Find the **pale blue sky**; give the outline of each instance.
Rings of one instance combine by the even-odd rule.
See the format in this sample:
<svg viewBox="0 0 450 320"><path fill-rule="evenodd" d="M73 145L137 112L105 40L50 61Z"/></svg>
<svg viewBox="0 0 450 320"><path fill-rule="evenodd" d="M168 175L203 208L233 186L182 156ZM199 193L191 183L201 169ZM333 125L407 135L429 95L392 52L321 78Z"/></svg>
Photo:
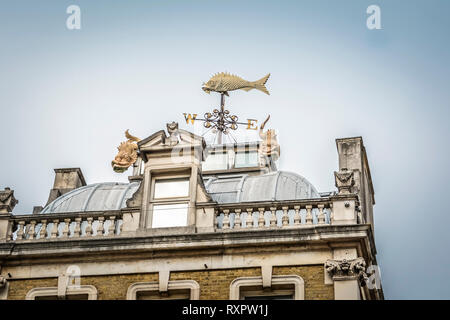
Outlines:
<svg viewBox="0 0 450 320"><path fill-rule="evenodd" d="M450 281L446 275L450 264L448 227L450 222L446 201L449 190L449 76L450 1L215 1L211 0L109 1L1 1L0 6L0 148L1 152L0 187L11 186L20 202L14 213L30 213L33 206L45 204L54 178L53 167L81 167L88 182L126 181L126 175L114 174L110 165L125 129L143 138L165 127L165 123L175 120L185 129L193 129L183 124L182 112L205 113L217 104L217 96L205 94L200 88L213 72L229 71L255 81L270 71L271 77L267 84L270 96L255 91L232 93L229 102L231 110L243 119L248 117L263 120L269 112L272 116L269 126L278 130L282 151L278 167L304 175L320 191L334 190L333 171L337 169L337 156L334 139L362 135L367 149L376 194L375 219L376 240L386 298L450 298ZM81 7L81 30L66 29L66 7L75 3ZM380 5L382 30L368 30L366 8L372 4Z"/></svg>

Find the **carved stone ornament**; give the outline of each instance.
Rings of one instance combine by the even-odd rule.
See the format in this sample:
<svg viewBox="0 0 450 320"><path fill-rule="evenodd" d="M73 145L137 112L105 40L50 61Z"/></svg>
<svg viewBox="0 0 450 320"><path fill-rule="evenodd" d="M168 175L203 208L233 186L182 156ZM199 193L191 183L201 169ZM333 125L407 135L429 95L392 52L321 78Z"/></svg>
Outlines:
<svg viewBox="0 0 450 320"><path fill-rule="evenodd" d="M5 287L7 283L7 279L4 277L0 275L0 289L1 289Z"/></svg>
<svg viewBox="0 0 450 320"><path fill-rule="evenodd" d="M351 260L345 260L347 259L339 260L326 260L325 265L326 270L330 275L330 276L334 278L345 277L356 277L360 282L362 286L365 284L368 278L365 272L366 268L365 260L361 257Z"/></svg>
<svg viewBox="0 0 450 320"><path fill-rule="evenodd" d="M7 187L4 190L0 191L0 213L7 213L12 212L15 206L18 202L18 201L14 196L14 191Z"/></svg>
<svg viewBox="0 0 450 320"><path fill-rule="evenodd" d="M167 123L166 125L169 136L166 141L166 144L170 146L174 146L178 144L180 140L179 141L179 137L178 126L179 126L177 122L172 121L171 123Z"/></svg>
<svg viewBox="0 0 450 320"><path fill-rule="evenodd" d="M140 139L129 134L128 130L126 130L125 135L128 140L121 143L117 149L119 151L115 158L111 164L114 171L120 173L124 172L132 165L136 162L138 156L137 154L138 146L136 142L140 142Z"/></svg>
<svg viewBox="0 0 450 320"><path fill-rule="evenodd" d="M279 158L280 154L280 145L278 144L277 137L275 130L271 129L268 129L265 133L263 130L266 124L270 118L270 114L260 127L259 134L259 135L262 140L262 142L260 146L259 151L262 156L269 156L271 157L273 161L275 161Z"/></svg>
<svg viewBox="0 0 450 320"><path fill-rule="evenodd" d="M353 171L349 171L345 168L342 169L342 170L338 172L334 172L335 176L335 184L338 189L340 195L341 194L346 194L351 193L352 188L355 184Z"/></svg>

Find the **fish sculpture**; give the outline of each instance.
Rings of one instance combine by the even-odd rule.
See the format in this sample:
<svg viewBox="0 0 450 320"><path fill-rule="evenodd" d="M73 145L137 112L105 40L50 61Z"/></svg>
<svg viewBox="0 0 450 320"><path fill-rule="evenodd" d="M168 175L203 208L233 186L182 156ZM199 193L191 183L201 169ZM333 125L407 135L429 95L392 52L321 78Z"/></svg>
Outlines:
<svg viewBox="0 0 450 320"><path fill-rule="evenodd" d="M245 80L238 76L222 72L216 74L207 82L203 84L202 88L206 93L210 94L211 91L218 92L222 94L228 95L228 91L232 91L234 90L241 89L245 91L249 91L253 89L259 90L269 95L269 92L265 86L265 82L266 83L270 75L270 73L265 76L259 80L251 82Z"/></svg>
<svg viewBox="0 0 450 320"><path fill-rule="evenodd" d="M122 173L126 171L129 167L135 163L138 157L137 153L138 147L137 143L140 139L129 134L129 130L126 130L125 136L128 140L121 143L117 149L119 151L115 158L111 164L114 171L118 173Z"/></svg>
<svg viewBox="0 0 450 320"><path fill-rule="evenodd" d="M275 161L279 158L280 154L280 145L278 144L277 137L276 133L274 129L269 129L265 132L263 131L266 125L270 118L270 114L260 127L259 135L262 140L259 151L264 156L268 156L272 157L272 160Z"/></svg>

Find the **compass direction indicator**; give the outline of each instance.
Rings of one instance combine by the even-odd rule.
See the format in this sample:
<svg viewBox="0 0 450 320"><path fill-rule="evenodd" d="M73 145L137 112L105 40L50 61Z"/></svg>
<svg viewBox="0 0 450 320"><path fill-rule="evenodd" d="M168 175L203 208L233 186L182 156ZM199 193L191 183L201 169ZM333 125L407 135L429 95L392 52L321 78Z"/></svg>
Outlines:
<svg viewBox="0 0 450 320"><path fill-rule="evenodd" d="M202 88L206 93L210 94L211 91L220 93L221 96L220 109L215 108L212 112L208 112L204 114L204 118L197 118L197 114L193 114L183 113L187 124L194 124L196 120L204 122L204 127L208 129L203 135L212 130L217 133L217 138L218 144L223 144L223 135L227 135L230 134L236 142L236 140L231 134L231 130L237 130L239 125L246 125L246 130L257 130L258 128L256 119L247 119L247 122L238 122L238 115L233 115L229 110L225 109L225 96L229 96L228 91L232 91L240 89L245 91L249 91L253 89L259 90L269 95L269 92L265 86L270 74L268 74L259 80L251 82L243 79L237 76L222 72L215 75L207 82L203 84Z"/></svg>

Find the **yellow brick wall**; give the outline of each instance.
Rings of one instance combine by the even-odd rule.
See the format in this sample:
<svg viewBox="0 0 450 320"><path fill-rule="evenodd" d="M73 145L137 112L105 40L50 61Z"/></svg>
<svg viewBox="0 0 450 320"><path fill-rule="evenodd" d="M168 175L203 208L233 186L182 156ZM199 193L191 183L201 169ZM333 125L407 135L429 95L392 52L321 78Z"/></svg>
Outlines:
<svg viewBox="0 0 450 320"><path fill-rule="evenodd" d="M244 269L235 269L213 270L182 272L177 272L171 273L170 280L196 280L200 286L200 299L203 300L207 299L218 300L228 299L231 282L236 278L250 276L261 276L261 268L246 268Z"/></svg>
<svg viewBox="0 0 450 320"><path fill-rule="evenodd" d="M8 299L15 300L21 300L25 299L26 295L31 289L39 287L56 287L58 282L57 278L41 278L43 279L20 280L8 280L9 284Z"/></svg>
<svg viewBox="0 0 450 320"><path fill-rule="evenodd" d="M297 275L303 278L305 285L305 300L334 300L334 285L324 285L324 268L322 264L318 266L299 266L277 267L273 267L273 275Z"/></svg>
<svg viewBox="0 0 450 320"><path fill-rule="evenodd" d="M194 280L198 282L200 286L200 299L228 299L230 286L231 282L236 278L250 276L261 276L261 272L260 268L240 268L242 269L209 270L182 272L172 272L170 275L170 280ZM158 273L150 273L148 274L137 274L102 276L86 276L81 278L81 285L92 285L96 287L98 292L98 299L105 299L109 300L126 299L126 293L128 288L132 283L139 282L158 282ZM324 276L323 265L317 266L300 266L278 267L273 267L273 275L298 275L304 279L305 283L305 299L334 299L333 285L324 285ZM49 279L17 280L10 280L10 285L8 299L24 299L28 291L36 287L57 287L57 278L51 278Z"/></svg>

